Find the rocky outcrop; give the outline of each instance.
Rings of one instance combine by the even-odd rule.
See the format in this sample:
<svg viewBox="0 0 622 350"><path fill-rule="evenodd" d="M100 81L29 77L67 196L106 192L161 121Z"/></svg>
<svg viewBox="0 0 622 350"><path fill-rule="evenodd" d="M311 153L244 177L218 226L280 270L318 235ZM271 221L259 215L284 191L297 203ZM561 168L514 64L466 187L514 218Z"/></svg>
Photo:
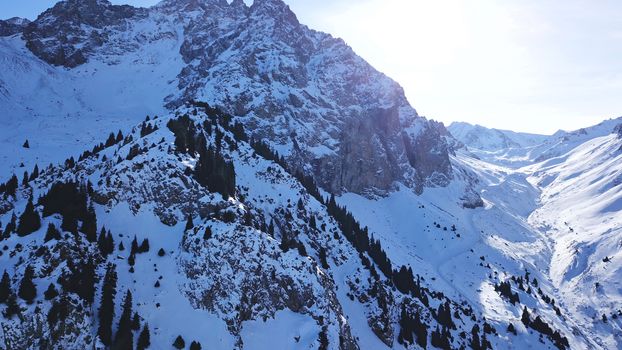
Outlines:
<svg viewBox="0 0 622 350"><path fill-rule="evenodd" d="M346 191L375 194L391 190L397 181L405 183L420 191L427 185L446 185L452 177L447 144L442 135L447 134L441 124L431 123L420 117L408 103L400 86L376 70L359 57L341 40L310 30L299 23L296 17L281 0L256 1L252 7L211 5L218 15L207 13L208 17L186 27L186 39L181 48L181 53L188 65L180 75L179 86L181 94L168 102L173 107L190 98L207 101L238 116L255 138L266 140L301 171L311 173L322 187L334 193Z"/></svg>
<svg viewBox="0 0 622 350"><path fill-rule="evenodd" d="M60 2L40 15L37 20L29 24L24 30L23 35L28 47L36 56L53 65L69 67L76 67L86 62L90 54L95 48L100 47L107 41L111 27L116 26L121 31L129 19L146 15L146 10L136 8L126 5L112 5L108 0L67 0Z"/></svg>
<svg viewBox="0 0 622 350"><path fill-rule="evenodd" d="M614 133L616 133L620 139L621 137L622 139L622 124L617 125L614 129Z"/></svg>
<svg viewBox="0 0 622 350"><path fill-rule="evenodd" d="M28 19L15 17L7 20L0 20L0 37L9 36L19 33L31 22Z"/></svg>
<svg viewBox="0 0 622 350"><path fill-rule="evenodd" d="M451 148L446 141L451 138L442 125L421 118L408 102L401 86L369 65L341 40L302 25L287 5L282 0L257 0L249 8L243 1L201 0L165 1L149 9L111 5L107 0L67 0L56 5L26 27L23 35L29 49L39 57L54 65L76 67L92 59L114 64L127 52L146 49L146 45L174 37L180 41L179 53L161 53L174 56L183 66L177 77L176 88L163 102L171 109L178 109L191 100L204 101L237 116L254 138L266 141L300 171L311 174L322 187L334 194L348 191L364 194L383 194L392 190L398 181L420 192L427 186L445 186L453 177L449 156ZM152 33L133 32L135 26L153 28Z"/></svg>

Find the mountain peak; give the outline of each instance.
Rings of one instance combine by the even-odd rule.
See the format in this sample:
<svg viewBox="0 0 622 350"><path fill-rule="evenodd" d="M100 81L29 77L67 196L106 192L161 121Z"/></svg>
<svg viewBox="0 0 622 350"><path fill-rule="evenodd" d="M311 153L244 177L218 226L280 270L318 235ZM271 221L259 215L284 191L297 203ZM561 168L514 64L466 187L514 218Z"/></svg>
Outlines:
<svg viewBox="0 0 622 350"><path fill-rule="evenodd" d="M280 0L255 0L251 6L251 12L258 15L267 15L271 17L278 18L283 18L293 22L298 23L296 16L290 8L284 1Z"/></svg>

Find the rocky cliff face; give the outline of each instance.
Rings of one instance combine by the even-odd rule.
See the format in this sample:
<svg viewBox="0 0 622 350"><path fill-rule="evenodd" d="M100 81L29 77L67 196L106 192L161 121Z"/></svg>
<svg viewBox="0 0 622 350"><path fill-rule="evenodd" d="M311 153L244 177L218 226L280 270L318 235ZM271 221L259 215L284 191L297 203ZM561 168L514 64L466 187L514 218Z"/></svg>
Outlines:
<svg viewBox="0 0 622 350"><path fill-rule="evenodd" d="M145 15L146 11L125 5L121 6L113 5L105 0L68 0L60 2L40 15L36 20L24 28L23 35L28 47L35 55L51 64L71 68L85 63L90 54L97 48L102 46L106 42L111 31L126 29L130 19Z"/></svg>
<svg viewBox="0 0 622 350"><path fill-rule="evenodd" d="M15 17L7 20L0 20L0 37L10 36L19 33L23 31L23 30L30 22L29 20L22 18Z"/></svg>
<svg viewBox="0 0 622 350"><path fill-rule="evenodd" d="M180 41L179 52L166 52L161 55L177 55L184 63L177 77L177 90L172 91L164 103L171 109L179 108L190 100L201 100L222 108L239 118L256 139L266 140L300 170L312 174L322 187L334 193L349 191L366 194L381 194L391 190L396 182L403 182L420 193L425 186L445 186L453 177L449 157L450 148L444 137L444 127L421 118L407 101L401 86L369 65L341 40L324 33L314 31L299 23L294 13L280 0L259 0L249 7L239 0L229 4L225 1L207 0L165 1L150 9L139 9L128 6L115 6L104 0L69 0L60 3L44 13L23 31L23 37L31 51L40 58L54 65L77 67L88 61L102 61L112 65L130 51L137 52L173 37ZM152 26L147 38L143 29Z"/></svg>

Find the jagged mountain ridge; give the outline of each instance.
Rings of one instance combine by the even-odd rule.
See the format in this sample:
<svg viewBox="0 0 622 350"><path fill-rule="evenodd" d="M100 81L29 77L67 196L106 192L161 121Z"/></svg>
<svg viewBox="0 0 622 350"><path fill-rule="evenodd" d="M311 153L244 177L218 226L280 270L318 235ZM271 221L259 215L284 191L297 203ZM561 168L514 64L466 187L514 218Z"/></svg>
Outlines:
<svg viewBox="0 0 622 350"><path fill-rule="evenodd" d="M59 3L24 28L23 33L10 37L15 45L24 44L34 55L52 65L71 68L73 82L63 79L64 89L81 88L75 81L89 79L89 71L104 75L106 70L113 71L129 64L128 71L143 70L171 63L180 70L165 72L166 86L160 86L149 98L156 99L166 93L160 105L175 108L191 100L205 101L238 116L256 138L266 139L301 170L312 172L321 186L334 192L382 193L392 189L396 180L421 191L424 186L446 186L453 176L448 154L452 151L445 139L444 126L421 118L408 103L400 86L373 68L353 52L343 41L302 26L286 4L279 0L259 0L249 7L240 1L165 1L149 9L113 5L106 1L67 0ZM108 107L92 110L105 118L116 117L118 110ZM21 111L9 110L6 114L25 114L22 100ZM175 51L158 49L158 45L172 45ZM61 107L60 113L71 113L71 107ZM43 76L32 79L48 79L45 71ZM3 85L14 85L8 78ZM108 77L106 83L117 85Z"/></svg>
<svg viewBox="0 0 622 350"><path fill-rule="evenodd" d="M622 122L622 117L604 120L597 125L573 131L559 131L551 135L536 135L488 128L477 125L473 125L466 123L454 123L448 127L449 132L476 156L490 163L513 168L518 168L538 163L561 156L584 143L592 139L610 134L615 127Z"/></svg>

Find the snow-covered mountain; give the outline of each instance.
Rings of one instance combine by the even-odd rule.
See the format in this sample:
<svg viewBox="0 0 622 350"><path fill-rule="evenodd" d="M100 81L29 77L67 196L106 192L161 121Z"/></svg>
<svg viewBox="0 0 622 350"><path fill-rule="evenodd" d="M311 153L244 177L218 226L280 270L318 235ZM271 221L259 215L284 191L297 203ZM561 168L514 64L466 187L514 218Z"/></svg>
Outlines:
<svg viewBox="0 0 622 350"><path fill-rule="evenodd" d="M456 139L471 148L479 150L495 151L513 148L526 148L540 143L546 140L547 136L541 135L515 132L507 130L491 129L478 125L474 125L463 122L454 122L447 128Z"/></svg>
<svg viewBox="0 0 622 350"><path fill-rule="evenodd" d="M296 17L282 1L261 0L248 7L241 1L227 2L212 0L164 1L150 10L113 5L106 1L69 0L60 2L25 27L22 34L8 37L3 42L2 55L8 62L1 79L2 85L12 87L4 94L3 113L18 121L20 137L28 137L27 129L37 130L50 119L104 120L98 133L107 132L120 118L127 127L140 120L137 116L147 113L162 113L163 106L174 109L191 100L205 101L239 117L255 137L265 139L299 169L313 172L318 183L331 191L380 192L390 190L396 180L407 183L421 193L424 186L446 185L452 176L448 155L450 151L443 137L446 132L443 126L420 117L408 103L400 86L373 68L351 50L343 41L310 29L299 23ZM71 142L94 145L96 138L88 133ZM42 145L45 150L35 156L50 158L51 148ZM10 132L4 138L19 144L18 137ZM18 164L7 159L15 152L8 151L3 155L10 165Z"/></svg>
<svg viewBox="0 0 622 350"><path fill-rule="evenodd" d="M578 132L544 137L456 124L448 128L419 116L397 83L375 70L341 40L303 26L282 0L257 0L249 7L241 0L165 0L150 9L113 5L105 0L63 0L31 22L18 19L0 21L0 90L2 179L0 206L1 267L7 274L0 282L3 347L13 349L145 348L147 332L151 348L255 349L326 349L511 348L608 349L620 347L619 263L613 243L620 239L618 168L621 143L617 120Z"/></svg>
<svg viewBox="0 0 622 350"><path fill-rule="evenodd" d="M473 125L466 123L453 123L448 128L451 134L476 156L491 163L516 168L525 166L563 155L587 141L597 137L605 136L611 133L614 128L622 122L622 117L606 120L599 124L591 127L569 132L561 130L552 135L537 135L487 128L477 125Z"/></svg>

